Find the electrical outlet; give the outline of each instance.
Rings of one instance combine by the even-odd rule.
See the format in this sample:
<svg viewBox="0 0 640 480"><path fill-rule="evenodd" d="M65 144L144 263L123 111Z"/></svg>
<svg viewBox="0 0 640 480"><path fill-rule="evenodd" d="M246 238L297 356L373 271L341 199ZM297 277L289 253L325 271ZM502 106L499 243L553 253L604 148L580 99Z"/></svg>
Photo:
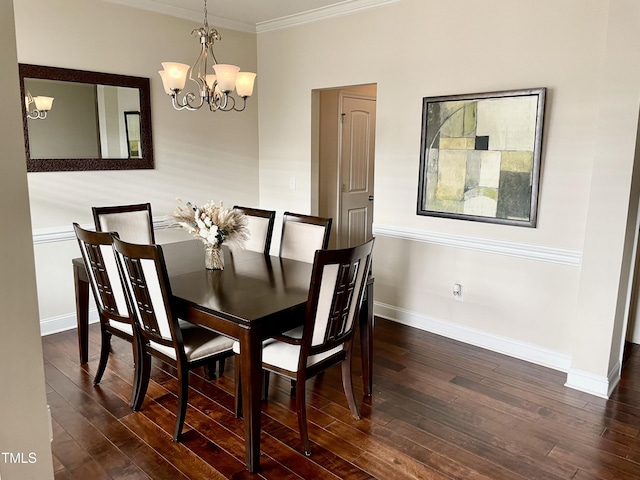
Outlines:
<svg viewBox="0 0 640 480"><path fill-rule="evenodd" d="M452 293L455 300L459 301L463 301L463 296L462 285L459 283L454 283L453 286Z"/></svg>

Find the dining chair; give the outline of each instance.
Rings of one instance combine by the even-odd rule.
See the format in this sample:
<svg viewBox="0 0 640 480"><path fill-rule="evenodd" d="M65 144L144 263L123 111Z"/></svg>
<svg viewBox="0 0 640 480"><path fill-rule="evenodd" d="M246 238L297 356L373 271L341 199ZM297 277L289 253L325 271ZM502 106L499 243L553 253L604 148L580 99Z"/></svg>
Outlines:
<svg viewBox="0 0 640 480"><path fill-rule="evenodd" d="M344 392L352 415L359 420L360 414L354 396L351 367L352 345L358 315L370 265L374 239L359 246L338 250L318 250L315 254L308 298L306 304L304 324L279 336L264 341L262 347L263 369L296 381L296 406L299 428L305 455L311 454L307 428L305 390L307 380L329 368L340 364ZM239 343L234 341L236 388L236 415L241 417L242 413ZM263 385L264 393L268 395L268 381Z"/></svg>
<svg viewBox="0 0 640 480"><path fill-rule="evenodd" d="M133 244L122 241L114 236L113 243L119 270L122 278L128 307L140 336L139 347L140 355L138 381L133 407L134 411L140 410L144 401L150 378L152 356L157 358L175 367L177 371L178 383L178 411L173 436L174 441L179 441L184 423L188 398L188 372L200 366L207 366L219 359L232 355L232 339L177 318L172 307L172 295L165 262L161 246Z"/></svg>
<svg viewBox="0 0 640 480"><path fill-rule="evenodd" d="M155 240L153 226L153 220L150 203L141 204L114 206L92 207L96 231L101 232L117 232L120 239L128 242L140 244L154 244Z"/></svg>
<svg viewBox="0 0 640 480"><path fill-rule="evenodd" d="M113 335L132 343L134 364L138 365L137 337L134 330L132 318L129 313L123 288L112 245L114 237L110 233L104 232L93 232L82 228L75 222L73 225L80 248L91 288L99 314L101 337L101 346L99 363L94 378L94 385L98 385L105 371L111 347L111 339ZM137 383L134 377L134 388L132 392L131 403L132 407L136 394L135 387Z"/></svg>
<svg viewBox="0 0 640 480"><path fill-rule="evenodd" d="M298 214L289 212L285 212L283 216L282 230L280 248L280 257L312 263L314 260L315 251L321 249L326 249L328 246L332 222L332 218L327 218Z"/></svg>
<svg viewBox="0 0 640 480"><path fill-rule="evenodd" d="M243 211L247 218L250 237L245 245L245 249L252 251L261 252L268 256L270 249L272 236L276 213L275 211L244 207L236 205L233 209L238 209Z"/></svg>

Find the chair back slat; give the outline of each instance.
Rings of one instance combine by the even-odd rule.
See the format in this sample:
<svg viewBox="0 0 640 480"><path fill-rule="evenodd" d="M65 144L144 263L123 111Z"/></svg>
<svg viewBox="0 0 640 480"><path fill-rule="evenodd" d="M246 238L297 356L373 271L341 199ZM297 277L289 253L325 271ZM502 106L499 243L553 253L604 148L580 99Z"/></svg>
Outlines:
<svg viewBox="0 0 640 480"><path fill-rule="evenodd" d="M169 300L171 294L161 247L157 245L143 245L131 244L114 238L114 247L118 257L131 311L143 337L148 341L180 350L181 338L177 321L172 315Z"/></svg>
<svg viewBox="0 0 640 480"><path fill-rule="evenodd" d="M364 290L368 270L370 266L373 243L373 239L364 245L340 250L320 250L316 253L307 309L307 316L304 329L313 333L305 332L306 345L303 344L303 354L313 355L332 349L351 339L354 333L355 320Z"/></svg>
<svg viewBox="0 0 640 480"><path fill-rule="evenodd" d="M325 335L325 341L335 341L349 329L351 316L351 305L356 286L356 279L359 268L360 262L353 264L341 264L339 270L331 310Z"/></svg>
<svg viewBox="0 0 640 480"><path fill-rule="evenodd" d="M128 321L129 316L124 293L112 245L112 237L109 233L93 232L83 229L75 222L74 228L96 304L99 311L109 317Z"/></svg>

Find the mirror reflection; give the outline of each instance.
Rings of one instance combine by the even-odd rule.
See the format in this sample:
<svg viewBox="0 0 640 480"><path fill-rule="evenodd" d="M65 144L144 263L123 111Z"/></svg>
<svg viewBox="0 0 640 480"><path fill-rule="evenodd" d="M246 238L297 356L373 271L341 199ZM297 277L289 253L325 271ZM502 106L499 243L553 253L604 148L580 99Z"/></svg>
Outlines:
<svg viewBox="0 0 640 480"><path fill-rule="evenodd" d="M21 64L20 71L22 92L25 99L25 107L23 118L28 171L54 171L153 168L153 158L151 134L149 79L144 78ZM38 99L55 98L55 103L39 115L32 115L31 109L39 110Z"/></svg>
<svg viewBox="0 0 640 480"><path fill-rule="evenodd" d="M127 118L133 111L139 115L140 107L138 91L132 88L34 79L25 79L25 88L30 92L37 92L38 96L46 96L55 98L55 107L49 111L44 121L31 120L27 121L30 154L32 159L97 158L142 158L142 152L139 145L139 127L135 133L137 144L132 150L128 143Z"/></svg>

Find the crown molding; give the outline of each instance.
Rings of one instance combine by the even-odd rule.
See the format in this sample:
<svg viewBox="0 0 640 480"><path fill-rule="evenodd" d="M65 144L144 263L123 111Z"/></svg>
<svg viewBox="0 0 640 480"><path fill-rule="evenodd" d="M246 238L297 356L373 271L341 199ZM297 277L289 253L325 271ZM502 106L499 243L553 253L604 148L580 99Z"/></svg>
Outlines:
<svg viewBox="0 0 640 480"><path fill-rule="evenodd" d="M203 11L190 9L162 3L156 0L101 0L106 2L144 10L167 15L203 24ZM236 21L208 14L209 25L219 28L223 28L250 33L256 33L256 29L255 25L243 22Z"/></svg>
<svg viewBox="0 0 640 480"><path fill-rule="evenodd" d="M220 17L209 15L209 22L212 26L251 33L260 33L288 28L325 19L346 15L393 3L399 2L401 0L346 0L339 3L267 21L260 22L255 25L249 23L236 21ZM201 23L203 19L203 11L195 10L166 4L156 0L101 0L106 2L149 11Z"/></svg>
<svg viewBox="0 0 640 480"><path fill-rule="evenodd" d="M292 15L264 22L260 22L256 24L256 32L261 33L288 28L331 18L343 16L386 5L399 2L401 0L347 0L331 6L323 7Z"/></svg>

